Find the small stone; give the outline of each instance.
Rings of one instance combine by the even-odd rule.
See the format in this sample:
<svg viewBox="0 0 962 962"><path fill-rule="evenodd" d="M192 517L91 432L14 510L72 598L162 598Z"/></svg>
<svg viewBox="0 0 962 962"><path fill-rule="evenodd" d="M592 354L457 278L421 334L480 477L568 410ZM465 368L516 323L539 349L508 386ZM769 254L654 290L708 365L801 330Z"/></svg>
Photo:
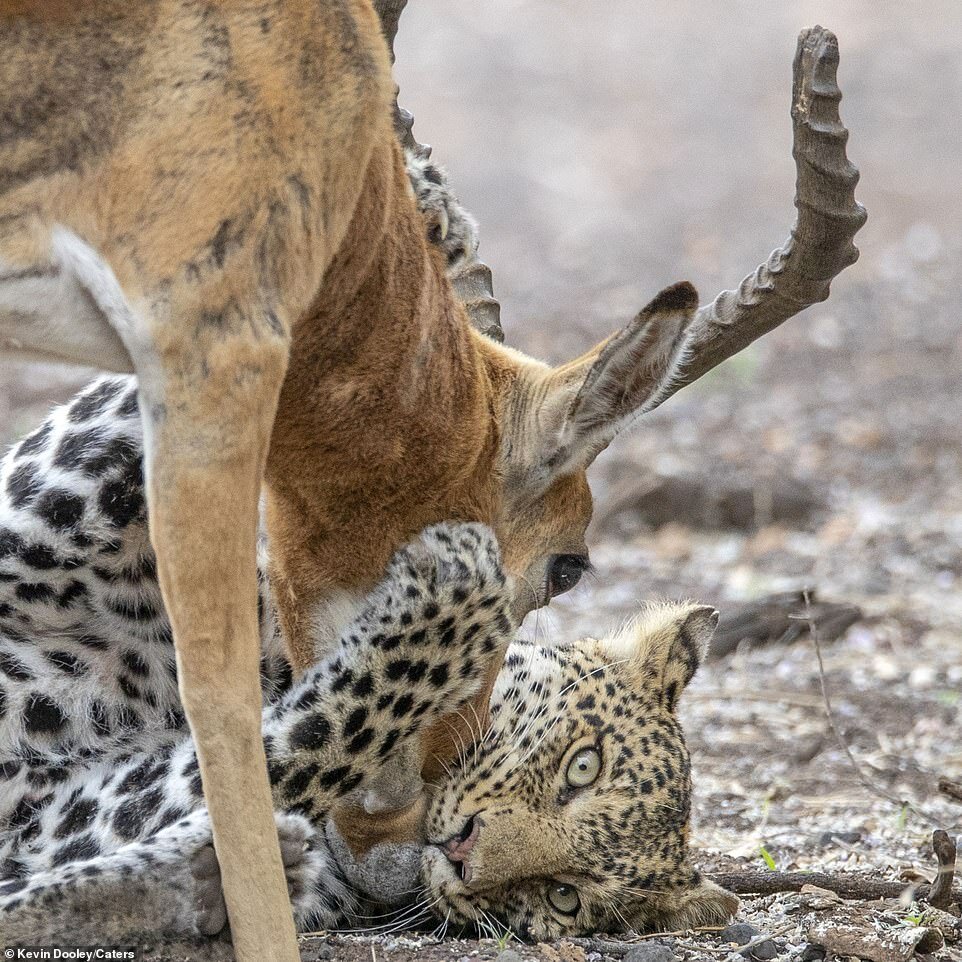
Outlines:
<svg viewBox="0 0 962 962"><path fill-rule="evenodd" d="M655 941L647 941L634 946L623 956L624 962L677 962L678 958L670 948L662 943Z"/></svg>
<svg viewBox="0 0 962 962"><path fill-rule="evenodd" d="M746 923L733 923L721 931L719 938L722 943L732 943L738 946L745 946L761 935L757 929ZM774 942L769 938L747 950L738 950L742 956L766 962L777 957L778 951Z"/></svg>
<svg viewBox="0 0 962 962"><path fill-rule="evenodd" d="M819 838L820 845L828 845L836 841L842 842L848 844L853 844L859 842L862 838L862 833L856 829L851 831L827 831L822 833Z"/></svg>
<svg viewBox="0 0 962 962"><path fill-rule="evenodd" d="M769 939L756 945L749 950L749 958L757 960L761 960L761 962L766 962L777 958L779 954L777 946L773 940Z"/></svg>
<svg viewBox="0 0 962 962"><path fill-rule="evenodd" d="M756 938L762 933L751 925L746 923L732 923L724 928L719 934L719 938L722 943L732 943L738 946L744 945Z"/></svg>
<svg viewBox="0 0 962 962"><path fill-rule="evenodd" d="M821 946L811 943L807 943L799 956L799 962L823 962L827 951Z"/></svg>
<svg viewBox="0 0 962 962"><path fill-rule="evenodd" d="M522 958L519 953L512 949L506 949L501 951L494 962L523 962Z"/></svg>

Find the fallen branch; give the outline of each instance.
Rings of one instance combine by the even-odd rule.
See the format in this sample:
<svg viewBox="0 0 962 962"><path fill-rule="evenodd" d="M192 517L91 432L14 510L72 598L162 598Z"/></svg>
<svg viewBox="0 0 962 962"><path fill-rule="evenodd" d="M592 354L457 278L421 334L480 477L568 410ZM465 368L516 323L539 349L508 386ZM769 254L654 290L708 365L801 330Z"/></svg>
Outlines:
<svg viewBox="0 0 962 962"><path fill-rule="evenodd" d="M784 892L799 891L806 885L815 886L835 893L844 899L857 900L872 900L898 898L908 890L914 899L928 901L933 885L878 880L854 873L834 874L819 872L805 872L753 871L746 872L715 873L710 876L713 881L737 895L768 895ZM962 898L962 887L956 886L950 889L953 900Z"/></svg>
<svg viewBox="0 0 962 962"><path fill-rule="evenodd" d="M777 524L793 528L807 527L826 512L826 498L821 490L789 475L781 474L766 480L756 479L751 483L701 472L639 474L632 469L611 487L604 509L598 515L595 523L603 530L621 534L624 522L638 520L647 527L658 529L670 524L679 524L693 529L755 531L764 525ZM793 596L801 606L800 594L794 591Z"/></svg>
<svg viewBox="0 0 962 962"><path fill-rule="evenodd" d="M953 901L953 882L956 864L957 848L955 839L951 838L944 830L936 830L933 834L932 841L933 849L939 865L938 874L935 881L931 887L927 900L934 908L947 910Z"/></svg>
<svg viewBox="0 0 962 962"><path fill-rule="evenodd" d="M776 593L752 602L730 606L724 611L712 641L709 653L710 658L718 658L733 653L740 645L755 646L773 643L788 644L817 629L821 640L835 641L863 617L861 611L856 605L816 600L814 591L805 591Z"/></svg>
<svg viewBox="0 0 962 962"><path fill-rule="evenodd" d="M898 898L908 891L913 899L925 901L935 908L945 910L955 901L962 901L962 887L953 885L956 859L956 842L942 830L933 831L932 845L938 864L938 876L932 885L876 880L853 873L845 873L757 871L712 874L712 880L737 895L766 895L790 891L800 891L806 884L833 892L844 899L869 900Z"/></svg>

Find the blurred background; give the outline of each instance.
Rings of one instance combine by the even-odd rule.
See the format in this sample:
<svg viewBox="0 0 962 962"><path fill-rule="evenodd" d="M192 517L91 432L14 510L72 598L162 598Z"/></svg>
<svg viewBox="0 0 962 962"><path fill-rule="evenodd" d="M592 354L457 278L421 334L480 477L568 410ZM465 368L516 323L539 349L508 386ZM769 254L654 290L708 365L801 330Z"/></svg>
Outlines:
<svg viewBox="0 0 962 962"><path fill-rule="evenodd" d="M810 309L668 402L600 458L591 475L598 504L589 538L597 575L526 626L537 637L601 632L653 596L690 596L735 613L777 592L813 589L818 597L860 612L852 626L825 634L826 669L842 731L861 761L891 792L937 808L936 775L962 776L962 484L962 331L959 298L962 276L962 5L955 0L714 1L410 0L397 43L401 100L481 227L481 255L492 266L508 343L553 362L566 361L625 322L662 286L685 277L708 299L738 282L786 238L794 219L790 121L791 67L798 30L819 21L839 35L843 120L850 130L849 155L863 175L857 194L870 216L856 239L862 258L836 280L830 301ZM696 755L700 843L717 854L751 857L762 840L782 866L854 860L889 866L924 844L923 823L865 791L826 725L813 646L782 626L708 666L688 699L688 726ZM51 402L67 397L90 373L4 362L0 372L0 442L31 429ZM826 826L848 832L848 849L824 840Z"/></svg>
<svg viewBox="0 0 962 962"><path fill-rule="evenodd" d="M839 35L843 122L850 128L849 155L863 173L857 194L870 216L856 239L862 258L837 279L830 300L805 312L672 400L609 450L594 470L600 501L593 532L595 542L629 541L669 556L671 584L681 593L699 588L721 598L818 580L844 596L921 592L939 623L962 616L955 576L962 573L959 362L962 346L958 301L962 239L962 192L957 188L962 152L962 5L949 0L846 2L686 2L489 0L474 4L410 0L397 45L401 101L415 114L418 139L432 144L466 205L481 221L482 256L493 268L508 343L552 362L566 361L621 325L660 288L683 277L694 282L705 301L739 281L785 239L794 220L790 117L791 67L798 30L819 21ZM741 563L723 573L698 565L689 582L678 574L687 534L706 531L733 553L727 532L752 533L738 548ZM651 579L646 557L637 588L649 594Z"/></svg>

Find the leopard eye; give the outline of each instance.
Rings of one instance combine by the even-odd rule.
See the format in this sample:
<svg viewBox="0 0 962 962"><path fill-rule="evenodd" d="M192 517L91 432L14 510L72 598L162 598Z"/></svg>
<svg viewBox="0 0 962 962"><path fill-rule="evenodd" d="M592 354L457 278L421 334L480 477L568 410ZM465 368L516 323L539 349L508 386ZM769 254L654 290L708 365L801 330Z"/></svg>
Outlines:
<svg viewBox="0 0 962 962"><path fill-rule="evenodd" d="M547 892L547 898L552 908L562 914L572 916L576 915L580 907L580 899L576 890L573 886L563 883L550 883Z"/></svg>
<svg viewBox="0 0 962 962"><path fill-rule="evenodd" d="M548 567L547 587L549 598L553 598L570 590L577 585L585 571L590 568L590 563L587 557L579 555L567 554L563 554L552 557Z"/></svg>
<svg viewBox="0 0 962 962"><path fill-rule="evenodd" d="M582 788L590 785L595 782L601 772L602 762L600 753L595 747L588 747L577 752L571 760L567 769L566 778L569 785L578 788Z"/></svg>

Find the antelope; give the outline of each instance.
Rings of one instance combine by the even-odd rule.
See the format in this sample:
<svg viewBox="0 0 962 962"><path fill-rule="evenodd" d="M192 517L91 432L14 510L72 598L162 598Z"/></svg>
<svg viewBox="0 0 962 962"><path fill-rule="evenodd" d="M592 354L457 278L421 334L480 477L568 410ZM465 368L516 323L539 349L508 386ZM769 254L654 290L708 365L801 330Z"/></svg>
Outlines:
<svg viewBox="0 0 962 962"><path fill-rule="evenodd" d="M391 88L391 43L404 0L144 0L0 0L0 348L138 375L150 523L164 599L173 623L181 696L198 751L237 958L245 962L298 958L260 738L255 562L259 496L263 490L273 558L272 580L294 669L309 666L399 545L426 525L443 519L482 520L494 528L515 582L519 617L574 584L586 562L585 532L592 510L585 469L616 435L673 393L806 306L827 296L831 279L858 256L851 239L864 220L837 110L836 40L817 27L800 40L794 106L799 216L791 239L737 289L700 308L691 284L665 290L618 332L569 364L554 369L505 347L473 326L498 333L485 267L474 262L451 284L440 255L429 246L408 188L399 139L413 136ZM424 748L423 765L453 754L451 734L439 729ZM493 682L501 652L488 668Z"/></svg>

